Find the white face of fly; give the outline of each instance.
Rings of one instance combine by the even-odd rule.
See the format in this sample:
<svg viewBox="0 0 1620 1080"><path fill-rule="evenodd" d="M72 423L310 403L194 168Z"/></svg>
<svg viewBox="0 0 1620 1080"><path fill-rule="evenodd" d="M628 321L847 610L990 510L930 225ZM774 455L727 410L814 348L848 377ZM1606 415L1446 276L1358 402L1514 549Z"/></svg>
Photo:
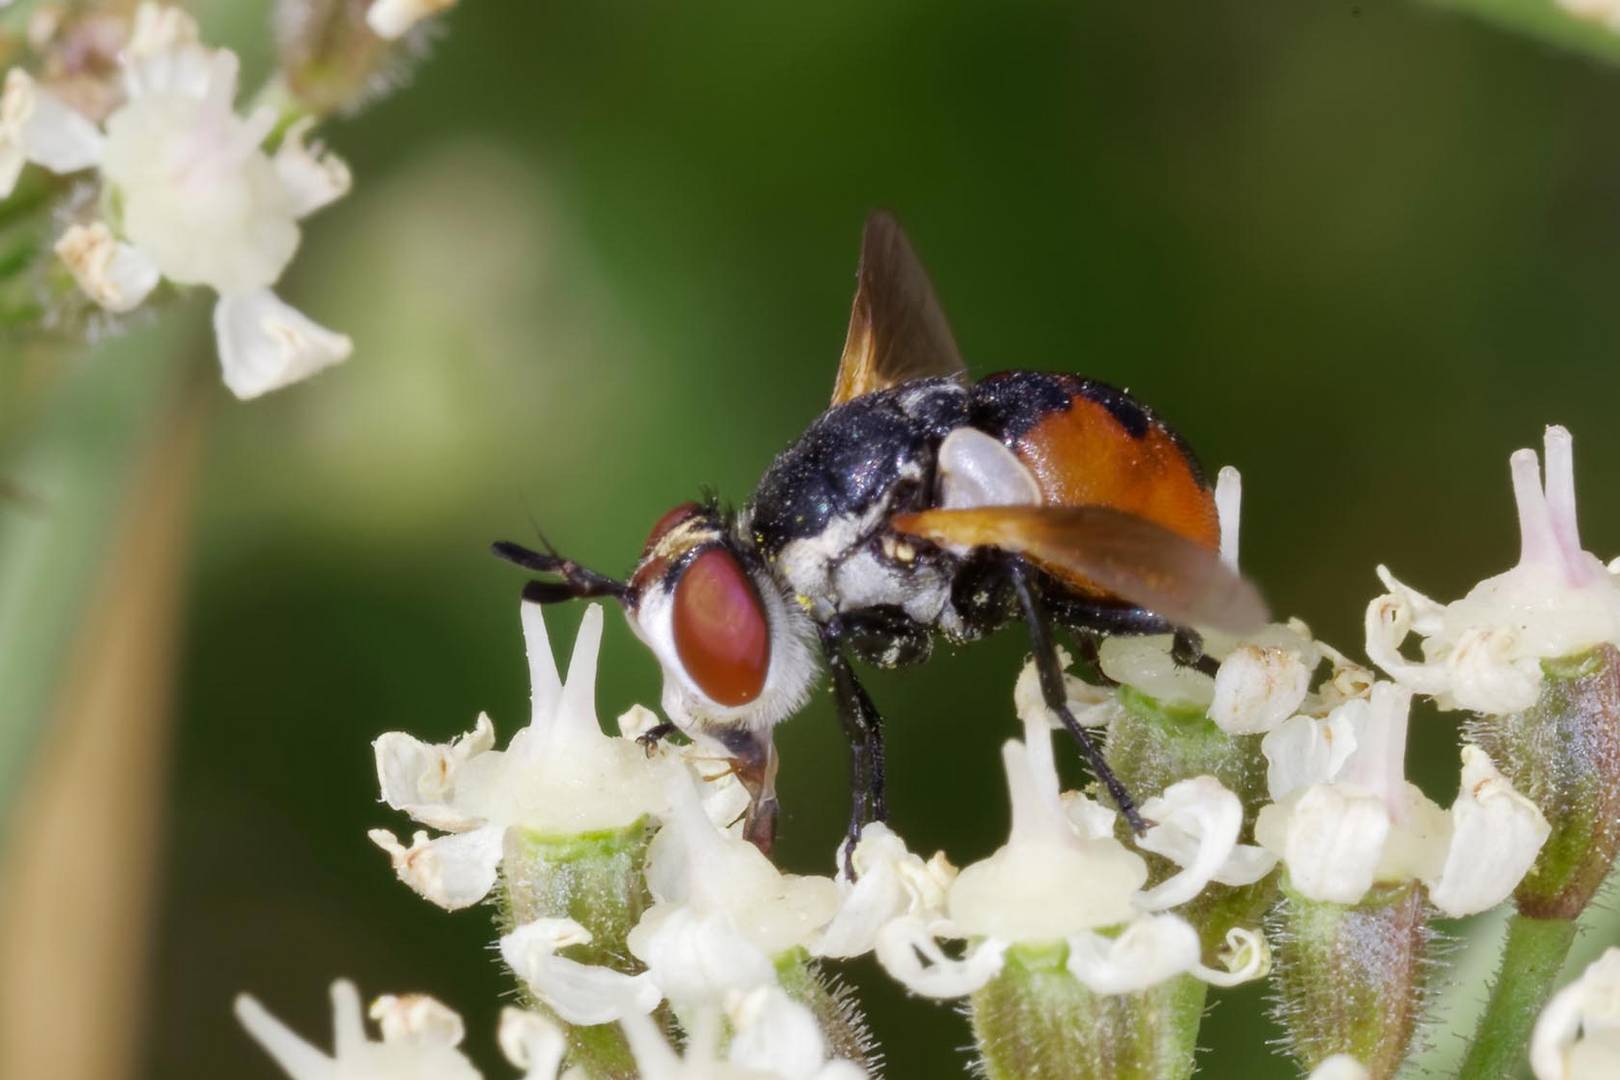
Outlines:
<svg viewBox="0 0 1620 1080"><path fill-rule="evenodd" d="M698 512L654 535L632 580L624 609L631 628L656 656L665 676L661 703L668 719L693 737L739 727L762 733L802 708L810 694L816 671L814 627L807 615L783 596L781 589L755 561L743 558L710 515Z"/></svg>

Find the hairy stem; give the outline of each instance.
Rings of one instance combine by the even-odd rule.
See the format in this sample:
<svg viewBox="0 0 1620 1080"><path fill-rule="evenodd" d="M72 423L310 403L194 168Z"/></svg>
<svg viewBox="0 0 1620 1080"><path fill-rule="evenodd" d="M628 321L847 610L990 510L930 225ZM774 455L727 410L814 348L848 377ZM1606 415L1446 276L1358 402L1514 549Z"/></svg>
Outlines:
<svg viewBox="0 0 1620 1080"><path fill-rule="evenodd" d="M1538 919L1516 913L1510 918L1499 973L1458 1075L1459 1080L1493 1080L1514 1075L1523 1069L1529 1038L1538 1014L1551 995L1576 933L1576 921L1562 918Z"/></svg>

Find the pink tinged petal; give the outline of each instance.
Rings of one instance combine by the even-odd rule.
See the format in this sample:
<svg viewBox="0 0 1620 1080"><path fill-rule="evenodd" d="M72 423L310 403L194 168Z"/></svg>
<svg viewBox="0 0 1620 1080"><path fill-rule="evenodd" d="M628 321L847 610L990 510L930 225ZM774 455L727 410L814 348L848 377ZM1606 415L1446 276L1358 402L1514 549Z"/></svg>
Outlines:
<svg viewBox="0 0 1620 1080"><path fill-rule="evenodd" d="M221 295L214 312L214 325L225 384L238 398L247 400L291 384L346 359L353 352L351 339L322 327L276 297L268 288L251 291Z"/></svg>
<svg viewBox="0 0 1620 1080"><path fill-rule="evenodd" d="M539 919L523 925L499 940L501 955L513 972L528 985L535 995L567 1023L587 1026L612 1022L656 1009L663 996L647 974L629 975L604 966L585 964L560 955L559 949L590 942L591 934L572 919Z"/></svg>
<svg viewBox="0 0 1620 1080"><path fill-rule="evenodd" d="M1066 966L1071 974L1089 989L1098 994L1121 994L1145 990L1174 976L1194 969L1199 964L1200 946L1197 932L1186 920L1174 915L1141 916L1130 923L1114 938L1090 931L1068 938L1069 955Z"/></svg>
<svg viewBox="0 0 1620 1080"><path fill-rule="evenodd" d="M1539 562L1543 563L1558 558L1558 545L1551 512L1542 484L1538 459L1533 449L1521 449L1510 455L1510 469L1521 534L1521 565Z"/></svg>
<svg viewBox="0 0 1620 1080"><path fill-rule="evenodd" d="M1003 965L1007 943L988 937L969 947L960 959L952 958L943 951L923 920L908 917L891 922L879 935L874 953L888 974L918 995L942 999L961 997L980 989L999 973Z"/></svg>
<svg viewBox="0 0 1620 1080"><path fill-rule="evenodd" d="M301 1037L272 1015L252 996L244 994L237 997L233 1009L241 1024L288 1076L296 1080L336 1080L336 1066L334 1061Z"/></svg>
<svg viewBox="0 0 1620 1080"><path fill-rule="evenodd" d="M71 272L82 291L99 305L109 311L120 313L132 310L145 300L161 279L155 263L135 247L117 241L106 224L98 222L92 225L72 225L56 243L54 250Z"/></svg>
<svg viewBox="0 0 1620 1080"><path fill-rule="evenodd" d="M1355 730L1355 749L1345 762L1336 780L1366 789L1383 797L1391 821L1397 825L1403 821L1406 795L1404 759L1412 690L1392 683L1380 682L1371 689L1368 709L1355 711L1350 718Z"/></svg>
<svg viewBox="0 0 1620 1080"><path fill-rule="evenodd" d="M137 9L132 29L123 53L124 59L144 58L187 45L195 45L199 39L199 28L194 18L180 8L152 3L142 3Z"/></svg>
<svg viewBox="0 0 1620 1080"><path fill-rule="evenodd" d="M1463 768L1460 792L1451 810L1453 832L1442 869L1436 877L1426 881L1431 901L1446 914L1458 917L1486 910L1505 900L1529 871L1551 830L1539 807L1515 790L1480 747L1469 745L1462 749Z"/></svg>
<svg viewBox="0 0 1620 1080"><path fill-rule="evenodd" d="M1220 558L1231 570L1239 570L1239 529L1242 489L1240 472L1232 466L1224 466L1218 473L1214 494L1220 534L1219 547Z"/></svg>
<svg viewBox="0 0 1620 1080"><path fill-rule="evenodd" d="M339 199L349 191L352 185L352 175L346 164L337 156L326 151L318 144L306 145L304 140L315 123L314 117L307 117L288 128L273 160L274 168L291 198L291 212L295 218L302 218Z"/></svg>
<svg viewBox="0 0 1620 1080"><path fill-rule="evenodd" d="M417 832L408 848L400 844L391 832L379 829L370 831L367 836L380 848L388 853L399 879L426 899L448 910L458 910L479 902L486 897L494 885L501 856L504 830L498 826L485 826L469 832L430 839L425 832Z"/></svg>
<svg viewBox="0 0 1620 1080"><path fill-rule="evenodd" d="M229 49L211 49L196 43L183 41L145 55L126 54L122 65L127 96L132 99L162 94L179 96L204 103L216 111L231 112L236 93L239 61Z"/></svg>

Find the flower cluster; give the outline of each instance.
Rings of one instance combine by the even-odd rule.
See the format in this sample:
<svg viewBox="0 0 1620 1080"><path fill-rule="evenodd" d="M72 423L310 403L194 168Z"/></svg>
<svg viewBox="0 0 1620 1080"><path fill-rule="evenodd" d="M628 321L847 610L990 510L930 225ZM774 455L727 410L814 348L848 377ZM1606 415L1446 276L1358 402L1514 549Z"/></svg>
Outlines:
<svg viewBox="0 0 1620 1080"><path fill-rule="evenodd" d="M234 51L202 45L195 21L181 9L144 1L128 22L115 54L117 77L92 94L79 87L59 92L18 66L6 73L0 97L0 200L11 196L28 163L79 180L60 214L65 222L52 247L84 298L103 311L118 316L145 305L162 287L206 287L216 295L212 322L225 384L240 398L252 398L305 378L350 356L350 338L326 329L280 299L273 290L300 246L302 221L348 193L353 180L345 163L308 138L317 120L295 102L255 104L237 111L239 60ZM366 13L375 34L393 39L427 16L450 5L449 0L377 0ZM63 49L78 48L68 28L60 28Z"/></svg>

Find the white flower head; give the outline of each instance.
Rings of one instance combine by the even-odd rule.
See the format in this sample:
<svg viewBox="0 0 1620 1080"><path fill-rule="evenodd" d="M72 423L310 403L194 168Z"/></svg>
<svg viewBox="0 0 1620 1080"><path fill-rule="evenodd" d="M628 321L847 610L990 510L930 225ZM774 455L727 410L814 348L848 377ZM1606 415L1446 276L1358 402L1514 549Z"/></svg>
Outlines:
<svg viewBox="0 0 1620 1080"><path fill-rule="evenodd" d="M1070 974L1099 993L1121 993L1147 988L1175 974L1190 972L1212 981L1251 977L1262 968L1263 946L1241 950L1240 973L1210 971L1201 964L1198 934L1180 915L1142 913L1188 899L1223 872L1238 876L1257 871L1233 858L1241 809L1230 819L1235 796L1207 777L1179 785L1143 807L1144 816L1162 818L1155 844L1188 860L1185 869L1155 889L1142 892L1148 873L1144 860L1109 834L1097 831L1103 817L1060 795L1048 728L1039 716L1026 717L1025 741L1009 741L1002 751L1012 802L1012 827L1008 842L992 855L963 869L947 890L944 917L903 913L877 935L877 956L890 974L921 995L957 997L980 988L1000 971L1007 948L1022 944L1066 943ZM959 958L946 953L939 941L958 937L971 942Z"/></svg>
<svg viewBox="0 0 1620 1080"><path fill-rule="evenodd" d="M1312 900L1356 904L1374 884L1420 879L1428 888L1431 900L1445 913L1456 916L1482 911L1505 899L1532 864L1548 832L1540 810L1512 788L1477 747L1464 748L1462 788L1449 815L1404 778L1404 753L1412 691L1396 684L1380 682L1372 688L1369 698L1347 701L1322 720L1298 716L1263 739L1273 803L1261 809L1254 833L1259 844L1285 861L1293 887Z"/></svg>
<svg viewBox="0 0 1620 1080"><path fill-rule="evenodd" d="M242 116L235 111L239 62L234 52L199 45L195 21L179 9L145 2L138 10L121 58L125 97L100 127L40 87L21 69L9 71L0 101L0 196L10 193L25 160L61 174L96 168L109 219L70 228L57 249L86 295L114 313L134 309L162 277L180 285L205 285L216 292L215 329L226 385L240 397L250 398L289 384L345 359L353 349L348 337L326 330L282 302L271 291L300 246L300 219L345 194L352 180L342 161L306 144L310 120L286 130L274 158L265 149L279 118L265 107Z"/></svg>
<svg viewBox="0 0 1620 1080"><path fill-rule="evenodd" d="M1441 707L1504 715L1531 707L1540 693L1543 660L1573 655L1600 643L1620 641L1620 585L1596 557L1582 549L1577 526L1571 435L1563 427L1551 426L1545 434L1545 483L1534 451L1520 449L1509 458L1521 534L1521 557L1515 568L1483 582L1453 604L1441 605L1401 584L1382 566L1378 572L1389 592L1370 603L1366 616L1367 653L1390 677L1416 691L1433 696ZM1399 650L1409 633L1422 638L1422 661L1408 660Z"/></svg>
<svg viewBox="0 0 1620 1080"><path fill-rule="evenodd" d="M1530 1064L1537 1080L1606 1080L1620 1074L1620 948L1610 947L1570 985L1560 990L1545 1007L1535 1027L1530 1044Z"/></svg>
<svg viewBox="0 0 1620 1080"><path fill-rule="evenodd" d="M371 1012L380 1022L382 1040L373 1042L366 1034L358 991L352 983L342 979L333 984L334 1048L330 1055L314 1047L270 1014L256 999L244 994L235 1001L235 1012L241 1023L292 1080L479 1080L479 1073L458 1048L465 1032L459 1016L424 994L379 998Z"/></svg>
<svg viewBox="0 0 1620 1080"><path fill-rule="evenodd" d="M663 995L646 973L630 975L605 966L588 964L560 955L564 948L589 944L593 937L579 922L564 918L541 918L525 924L499 939L500 953L512 971L528 985L536 997L568 1024L594 1025L612 1022L629 1015L642 1015L657 1007Z"/></svg>
<svg viewBox="0 0 1620 1080"><path fill-rule="evenodd" d="M505 751L493 749L494 737L488 718L481 716L474 730L447 744L432 746L403 733L386 733L374 742L382 799L422 824L450 834L433 839L421 832L407 849L385 830L373 830L370 837L390 854L401 879L427 898L451 910L479 902L493 886L507 831L514 828L560 837L599 830L624 828L666 807L664 776L675 766L647 756L635 743L602 733L594 706L594 684L602 627L601 606L589 606L581 621L565 686L557 672L540 604L522 603L521 616L529 657L532 703L531 724L514 735Z"/></svg>
<svg viewBox="0 0 1620 1080"><path fill-rule="evenodd" d="M775 980L773 960L792 949L811 946L839 908L838 886L829 878L783 874L752 844L723 832L706 816L689 776L680 774L670 778L669 815L647 852L646 879L656 901L627 936L629 949L644 965L665 996L681 1007L715 1001L727 991L749 989Z"/></svg>
<svg viewBox="0 0 1620 1080"><path fill-rule="evenodd" d="M642 1080L858 1080L868 1074L850 1061L831 1059L815 1017L806 1006L792 1000L777 986L761 986L728 994L722 1006L711 1004L693 1012L684 1056L676 1052L650 1017L625 1018L621 1023ZM732 1032L728 1043L722 1036L727 1027Z"/></svg>

